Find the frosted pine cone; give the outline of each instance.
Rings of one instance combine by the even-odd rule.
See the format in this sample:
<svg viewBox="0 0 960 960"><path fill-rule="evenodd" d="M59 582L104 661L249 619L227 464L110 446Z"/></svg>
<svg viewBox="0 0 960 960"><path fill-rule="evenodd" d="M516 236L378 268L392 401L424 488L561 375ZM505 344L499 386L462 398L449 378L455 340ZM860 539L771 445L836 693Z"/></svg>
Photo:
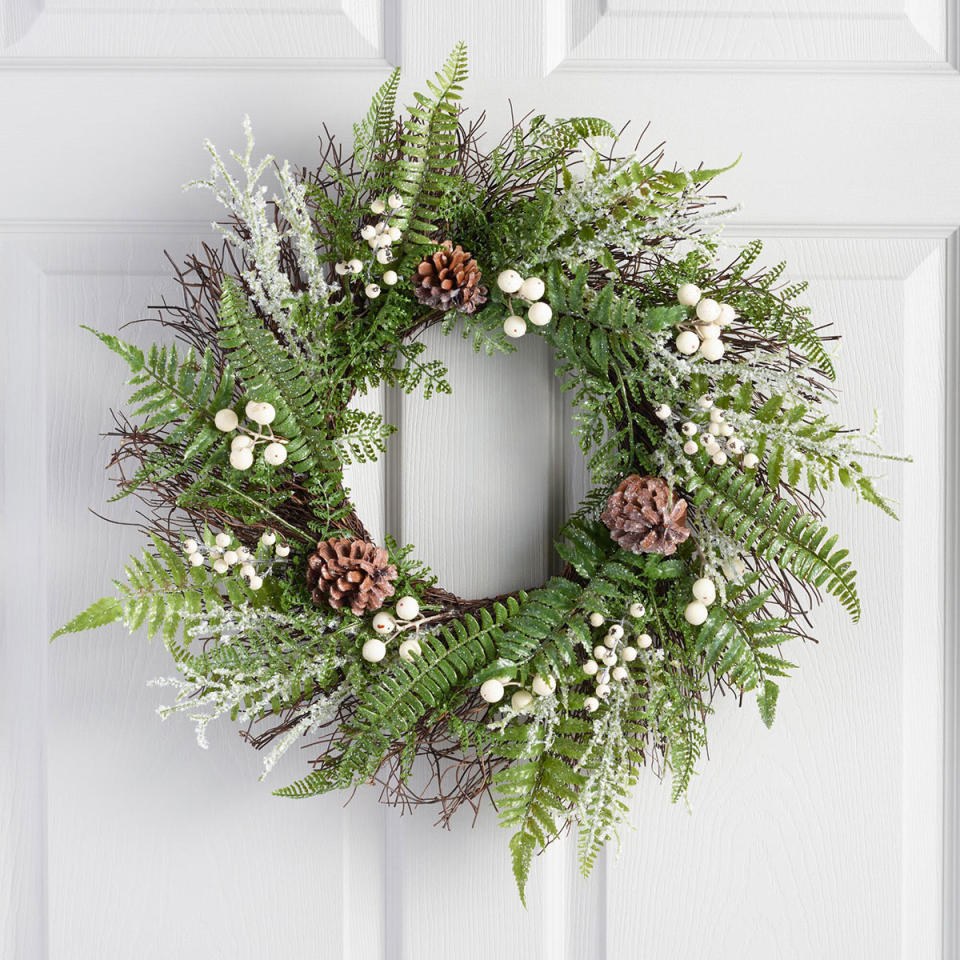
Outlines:
<svg viewBox="0 0 960 960"><path fill-rule="evenodd" d="M486 302L487 288L480 283L481 271L475 259L458 245L454 248L450 241L445 241L440 250L422 259L412 280L416 297L423 304L442 311L457 309L470 315Z"/></svg>
<svg viewBox="0 0 960 960"><path fill-rule="evenodd" d="M686 524L687 502L682 498L675 498L666 481L660 478L631 475L623 480L608 500L607 507L601 518L611 532L611 536L621 548L637 554L646 552L670 555L688 538L690 531Z"/></svg>
<svg viewBox="0 0 960 960"><path fill-rule="evenodd" d="M325 601L337 610L347 605L358 616L378 609L396 592L392 582L398 576L396 567L388 562L389 558L386 549L363 540L333 539L319 542L316 549L308 558L306 578L314 603Z"/></svg>

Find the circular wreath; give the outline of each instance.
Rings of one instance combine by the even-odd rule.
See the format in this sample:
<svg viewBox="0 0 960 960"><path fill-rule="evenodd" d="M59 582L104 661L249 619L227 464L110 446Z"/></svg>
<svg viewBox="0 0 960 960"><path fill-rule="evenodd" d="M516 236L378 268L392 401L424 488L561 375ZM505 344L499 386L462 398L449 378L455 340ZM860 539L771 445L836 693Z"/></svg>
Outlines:
<svg viewBox="0 0 960 960"><path fill-rule="evenodd" d="M265 755L264 774L294 742L312 746L311 770L278 795L299 798L376 781L389 804L437 804L444 824L464 802L475 809L491 793L506 826L521 897L533 854L573 822L585 873L621 821L639 767L671 772L673 800L683 795L706 741L706 725L716 693L754 691L763 722L773 722L781 678L792 668L780 646L807 633L809 607L829 592L857 619L860 610L851 562L824 525L821 493L837 481L891 513L860 462L872 438L828 418L834 369L822 335L796 300L805 285L780 285L783 265L757 270L760 243L749 243L721 266L717 204L702 189L719 171L666 169L661 154L623 150L618 132L602 119L524 117L488 150L482 143L483 116L470 123L459 106L467 53L460 45L403 118L395 118L398 71L378 89L348 154L327 134L315 172L255 160L248 122L246 152L233 155L239 178L211 144L210 188L229 213L220 246L206 245L177 271L183 303L162 303L154 318L180 342L141 349L108 333L96 335L130 365L133 412L116 416L118 495L138 497L148 549L126 565L127 580L56 634L117 622L162 636L176 663L175 702L160 713L185 712L195 721L201 746L207 723L226 714ZM344 465L376 459L394 428L352 401L380 384L430 395L451 391L441 362L426 357L422 333L432 326L459 331L483 352L509 351L524 334L544 337L576 410L576 437L589 465L592 490L557 535L562 571L535 590L467 601L441 588L410 546L373 542L344 485ZM278 185L270 201L260 179L272 169Z"/></svg>

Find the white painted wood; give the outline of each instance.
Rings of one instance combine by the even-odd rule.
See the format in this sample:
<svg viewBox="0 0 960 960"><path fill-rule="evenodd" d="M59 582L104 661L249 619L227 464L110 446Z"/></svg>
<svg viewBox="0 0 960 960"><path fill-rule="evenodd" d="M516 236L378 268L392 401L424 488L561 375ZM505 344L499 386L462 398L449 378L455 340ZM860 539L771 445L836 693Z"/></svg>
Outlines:
<svg viewBox="0 0 960 960"><path fill-rule="evenodd" d="M4 604L0 664L0 957L45 958L334 956L425 960L505 954L582 960L677 956L945 960L958 956L956 557L957 252L960 89L954 0L726 0L714 5L626 0L498 0L466 6L431 0L324 0L320 3L167 0L148 5L70 0L0 0L0 127L10 148L0 158L0 283L4 292L3 402ZM268 795L300 767L295 755L259 784L259 758L226 726L199 752L188 723L154 717L164 693L143 684L169 669L161 649L111 630L45 645L50 629L101 590L138 538L87 513L109 493L95 436L123 395L120 364L75 325L118 328L164 287L163 248L186 251L217 213L206 197L177 188L206 169L201 138L236 146L242 114L251 113L261 149L310 164L320 122L345 135L393 60L409 68L403 97L459 37L469 40L474 66L467 102L488 108L493 136L514 108L652 122L648 142L669 138L669 157L687 165L745 157L719 186L745 209L735 235L765 234L796 275L813 278L809 301L844 333L842 413L861 424L881 405L887 446L912 453L916 463L885 470L903 508L898 527L838 496L832 515L858 559L866 616L853 628L827 604L816 619L822 644L790 651L802 668L784 688L777 725L766 732L751 705L718 704L708 762L691 790L692 813L669 805L666 788L643 777L619 862L611 851L588 883L577 876L573 842L561 840L533 865L529 910L520 909L510 885L506 841L492 811L437 832L429 810L407 818L377 806L374 791L295 804ZM348 479L370 529L414 542L448 587L474 596L538 582L553 569L548 539L587 487L549 356L529 337L516 355L490 359L432 333L430 350L450 365L455 394L426 401L378 395L357 401L395 416L401 428L382 463L352 468Z"/></svg>

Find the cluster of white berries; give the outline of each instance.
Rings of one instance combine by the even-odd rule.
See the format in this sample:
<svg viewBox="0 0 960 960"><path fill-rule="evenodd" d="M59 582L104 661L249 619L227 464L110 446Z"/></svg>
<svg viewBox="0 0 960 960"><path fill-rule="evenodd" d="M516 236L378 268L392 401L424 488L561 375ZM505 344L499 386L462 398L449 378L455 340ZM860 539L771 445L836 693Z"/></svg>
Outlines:
<svg viewBox="0 0 960 960"><path fill-rule="evenodd" d="M263 579L257 572L256 564L262 560L241 544L228 532L220 532L214 539L213 545L208 548L196 540L191 538L184 541L182 546L190 565L196 567L202 566L208 557L212 569L216 574L223 575L235 570L246 579L251 590L259 590L263 583ZM261 543L267 547L275 546L276 557L284 558L290 554L290 546L277 542L276 535L268 531L261 536ZM204 557L204 549L208 554Z"/></svg>
<svg viewBox="0 0 960 960"><path fill-rule="evenodd" d="M414 658L421 655L422 649L416 637L422 625L429 619L421 616L418 600L412 596L404 596L395 603L393 615L386 611L377 611L372 620L372 627L378 635L386 637L386 641L376 637L367 640L362 647L361 654L364 660L373 663L381 662L387 654L387 643L397 635L411 628L415 630L415 636L404 639L399 643L398 654L403 661L412 662Z"/></svg>
<svg viewBox="0 0 960 960"><path fill-rule="evenodd" d="M653 638L647 633L638 633L632 646L625 641L625 629L622 623L612 623L608 629L602 641L593 648L593 658L587 660L582 666L583 674L595 680L595 696L587 696L584 701L584 707L590 714L599 709L600 701L610 696L613 682L622 683L629 675L627 665L637 659L638 649L647 650L653 645ZM635 602L629 608L629 615L635 619L642 619L646 613L643 603ZM596 629L605 625L605 619L602 614L595 612L589 615L589 624Z"/></svg>
<svg viewBox="0 0 960 960"><path fill-rule="evenodd" d="M361 229L360 235L374 252L375 261L383 266L389 264L393 260L392 245L402 239L402 232L399 227L382 218L377 222L364 225ZM385 200L377 198L370 205L370 211L375 215L380 216L386 212L388 208L392 211L399 209L403 204L402 198L396 194L392 194ZM363 273L365 265L358 257L335 263L335 271L338 276L356 275ZM379 284L371 280L364 285L364 292L368 299L376 299L382 292ZM399 277L393 269L387 269L382 275L382 280L385 285L392 286L398 282Z"/></svg>
<svg viewBox="0 0 960 960"><path fill-rule="evenodd" d="M709 613L708 608L716 599L716 589L714 583L706 578L699 578L692 586L692 594L694 598L685 608L684 615L687 622L694 626L698 626L704 623Z"/></svg>
<svg viewBox="0 0 960 960"><path fill-rule="evenodd" d="M276 417L276 411L272 404L252 400L246 403L244 410L246 417L257 425L256 429L240 424L238 414L232 408L224 408L216 412L214 419L215 427L225 433L240 431L233 439L231 444L230 465L238 470L247 470L253 465L255 447L261 443L265 444L263 455L265 462L272 466L279 466L287 459L287 451L285 445L288 441L274 435L270 425ZM262 432L260 428L266 428L266 433Z"/></svg>
<svg viewBox="0 0 960 960"><path fill-rule="evenodd" d="M682 330L677 336L675 342L676 349L682 354L689 356L698 352L706 360L713 362L721 359L725 349L722 340L722 330L736 319L736 313L730 305L707 298L702 298L701 291L697 286L691 283L684 283L677 289L677 299L680 304L695 308L696 318L691 328Z"/></svg>
<svg viewBox="0 0 960 960"><path fill-rule="evenodd" d="M702 447L711 458L714 464L721 466L726 464L730 456L742 456L741 465L748 470L756 469L760 460L755 454L746 452L746 443L736 435L733 426L726 422L724 411L714 405L714 398L706 394L697 400L697 406L708 415L709 419L702 432L700 426L692 420L686 420L680 427L681 433L687 438L683 446L684 453L691 456L699 452ZM673 418L673 410L666 404L660 404L655 411L656 416L663 421Z"/></svg>
<svg viewBox="0 0 960 960"><path fill-rule="evenodd" d="M514 311L513 294L528 303L527 318L534 326L546 326L552 318L552 307L542 300L545 292L545 285L543 280L537 277L523 278L516 270L508 269L501 272L497 278L497 284L500 290L507 294L510 305L511 313L504 321L503 328L507 336L516 339L521 337L526 333L527 327L526 321Z"/></svg>
<svg viewBox="0 0 960 960"><path fill-rule="evenodd" d="M492 704L500 702L504 698L507 686L515 686L519 688L510 697L510 707L517 713L524 713L533 702L534 696L545 697L553 694L556 688L556 680L553 676L536 674L531 681L531 689L527 690L518 682L512 682L509 677L491 678L485 681L480 687L481 697L487 702Z"/></svg>

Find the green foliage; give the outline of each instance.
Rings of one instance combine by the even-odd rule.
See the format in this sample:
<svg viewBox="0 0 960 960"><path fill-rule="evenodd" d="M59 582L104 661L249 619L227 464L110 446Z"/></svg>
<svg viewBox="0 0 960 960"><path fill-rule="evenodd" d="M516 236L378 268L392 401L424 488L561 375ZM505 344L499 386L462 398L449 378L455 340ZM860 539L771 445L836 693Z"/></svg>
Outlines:
<svg viewBox="0 0 960 960"><path fill-rule="evenodd" d="M80 632L106 625L122 619L124 615L124 606L121 600L113 597L105 597L94 602L84 611L54 632L50 638L51 642L64 634Z"/></svg>
<svg viewBox="0 0 960 960"><path fill-rule="evenodd" d="M435 213L446 188L457 185L452 171L456 164L457 153L458 105L467 73L467 52L465 43L458 43L433 81L426 82L430 94L416 93L414 104L409 107L410 116L405 124L400 158L396 164L395 186L404 203L394 218L394 223L405 233L405 245L414 249L405 253L404 265L421 256L416 247L433 245L437 229Z"/></svg>
<svg viewBox="0 0 960 960"><path fill-rule="evenodd" d="M837 537L794 503L779 498L775 492L765 490L750 476L732 465L722 468L710 467L692 475L688 483L694 494L694 501L722 532L766 562L775 563L803 580L823 589L837 597L855 622L860 616L860 604L855 585L856 572L847 558L849 551L836 547Z"/></svg>

